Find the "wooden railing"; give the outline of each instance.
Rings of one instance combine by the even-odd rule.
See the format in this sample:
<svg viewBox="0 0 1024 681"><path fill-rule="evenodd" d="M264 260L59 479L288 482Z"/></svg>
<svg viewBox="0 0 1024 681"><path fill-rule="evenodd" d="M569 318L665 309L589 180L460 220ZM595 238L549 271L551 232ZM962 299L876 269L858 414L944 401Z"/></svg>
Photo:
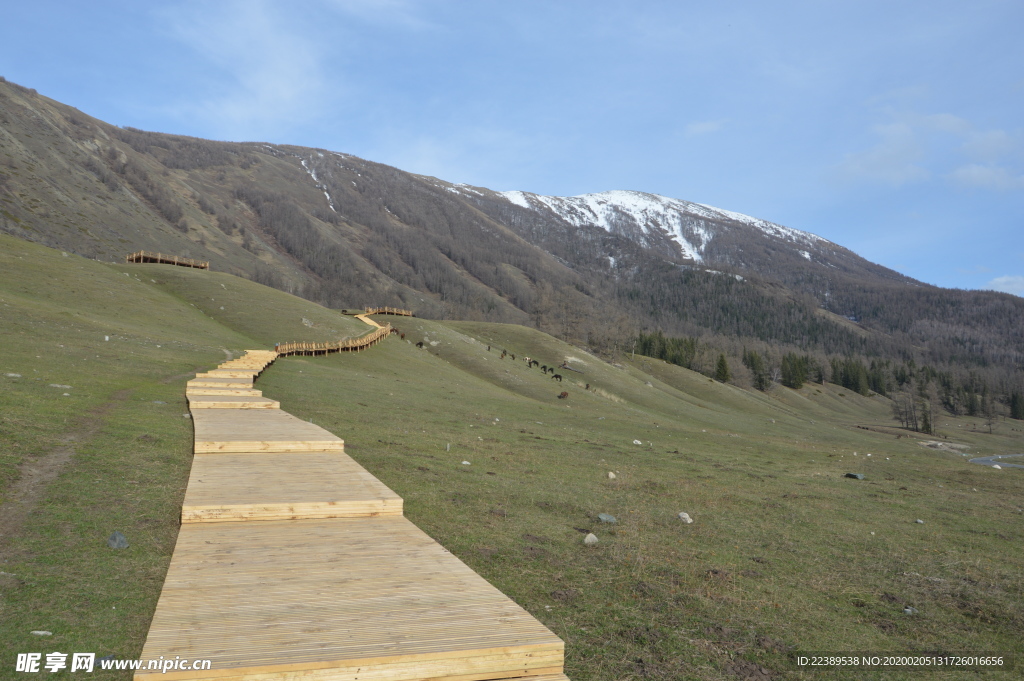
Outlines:
<svg viewBox="0 0 1024 681"><path fill-rule="evenodd" d="M397 314L401 316L413 316L413 310L409 309L402 309L399 307L368 307L365 309L344 309L340 311L345 314Z"/></svg>
<svg viewBox="0 0 1024 681"><path fill-rule="evenodd" d="M369 347L379 342L388 336L391 332L391 324L385 324L366 335L358 338L353 338L330 342L295 342L279 343L274 346L280 356L293 355L316 355L347 351L358 351Z"/></svg>
<svg viewBox="0 0 1024 681"><path fill-rule="evenodd" d="M209 261L199 261L189 258L145 251L143 250L126 255L126 262L131 263L151 263L168 264L203 269L209 269Z"/></svg>

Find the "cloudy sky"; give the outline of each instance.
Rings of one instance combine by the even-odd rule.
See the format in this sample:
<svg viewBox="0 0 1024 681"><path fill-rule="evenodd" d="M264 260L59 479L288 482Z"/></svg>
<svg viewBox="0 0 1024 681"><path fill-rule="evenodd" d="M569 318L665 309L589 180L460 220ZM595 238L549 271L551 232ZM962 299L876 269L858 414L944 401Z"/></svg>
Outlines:
<svg viewBox="0 0 1024 681"><path fill-rule="evenodd" d="M0 28L0 75L114 124L209 138L298 144L340 151L456 182L562 196L620 188L642 190L738 211L824 236L868 258L931 284L960 288L992 288L1024 295L1024 5L1019 0L835 1L622 2L607 0L417 0L193 1L37 0L6 4Z"/></svg>

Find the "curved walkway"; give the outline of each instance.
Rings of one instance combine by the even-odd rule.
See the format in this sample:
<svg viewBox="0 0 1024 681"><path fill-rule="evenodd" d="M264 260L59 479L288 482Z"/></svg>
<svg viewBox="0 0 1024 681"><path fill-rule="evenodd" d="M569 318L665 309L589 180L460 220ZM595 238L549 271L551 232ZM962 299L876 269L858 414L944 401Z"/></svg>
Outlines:
<svg viewBox="0 0 1024 681"><path fill-rule="evenodd" d="M142 660L211 659L210 671L138 671L135 680L241 681L282 679L310 681L481 681L486 680L563 681L563 641L402 516L403 500L344 453L344 441L324 429L290 415L252 386L255 378L280 355L274 351L251 351L189 381L186 390L195 427L195 455L182 511L182 525L142 655Z"/></svg>
<svg viewBox="0 0 1024 681"><path fill-rule="evenodd" d="M1004 468L1010 467L1015 468L1024 468L1024 465L1011 463L1005 463L1000 460L1013 457L1024 457L1024 454L1008 454L1006 455L997 455L986 457L980 457L969 460L969 463L973 463L990 466L998 465Z"/></svg>

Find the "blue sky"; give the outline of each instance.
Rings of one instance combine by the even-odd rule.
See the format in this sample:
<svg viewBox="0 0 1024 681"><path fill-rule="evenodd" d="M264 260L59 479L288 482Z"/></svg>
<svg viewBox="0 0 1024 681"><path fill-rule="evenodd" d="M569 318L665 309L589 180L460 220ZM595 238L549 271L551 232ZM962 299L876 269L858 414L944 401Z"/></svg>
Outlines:
<svg viewBox="0 0 1024 681"><path fill-rule="evenodd" d="M1018 0L932 1L699 2L355 0L159 2L40 0L6 4L0 28L0 75L114 124L223 140L257 140L338 150L455 182L560 195L630 188L713 205L820 234L877 262L929 283L956 288L995 288L1024 296L1024 67L1024 4Z"/></svg>

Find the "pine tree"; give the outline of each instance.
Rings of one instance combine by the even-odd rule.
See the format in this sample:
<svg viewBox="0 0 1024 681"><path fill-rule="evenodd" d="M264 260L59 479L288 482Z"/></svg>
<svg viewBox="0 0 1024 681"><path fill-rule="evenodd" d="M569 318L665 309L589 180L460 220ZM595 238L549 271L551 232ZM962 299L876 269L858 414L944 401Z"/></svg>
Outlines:
<svg viewBox="0 0 1024 681"><path fill-rule="evenodd" d="M754 387L761 391L767 391L772 384L768 375L767 367L763 357L758 352L753 350L749 351L744 350L743 363L751 372L753 376Z"/></svg>
<svg viewBox="0 0 1024 681"><path fill-rule="evenodd" d="M725 355L724 353L720 355L717 364L715 374L715 379L722 383L726 383L731 379L731 375Z"/></svg>
<svg viewBox="0 0 1024 681"><path fill-rule="evenodd" d="M922 404L922 415L920 431L929 434L933 434L931 419L930 410L927 404Z"/></svg>
<svg viewBox="0 0 1024 681"><path fill-rule="evenodd" d="M1010 406L1010 417L1014 419L1024 420L1024 395L1018 392L1014 392L1011 397Z"/></svg>
<svg viewBox="0 0 1024 681"><path fill-rule="evenodd" d="M798 389L802 387L807 378L809 361L808 357L799 357L793 353L787 353L783 358L781 364L781 376L783 385L793 389Z"/></svg>

